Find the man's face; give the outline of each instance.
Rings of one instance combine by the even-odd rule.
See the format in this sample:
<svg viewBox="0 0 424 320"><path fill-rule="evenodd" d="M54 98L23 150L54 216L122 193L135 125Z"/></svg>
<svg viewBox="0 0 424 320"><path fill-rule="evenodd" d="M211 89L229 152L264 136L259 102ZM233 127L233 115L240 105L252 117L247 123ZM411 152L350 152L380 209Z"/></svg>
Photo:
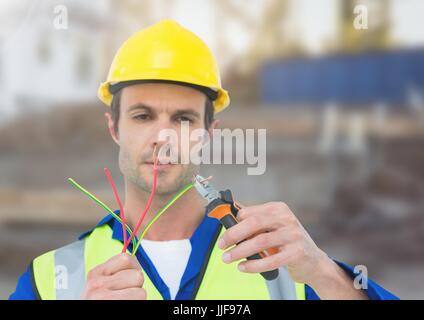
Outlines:
<svg viewBox="0 0 424 320"><path fill-rule="evenodd" d="M153 151L156 144L158 149L166 142L158 140L160 130L168 129L175 130L180 142L181 136L181 123L188 121L190 132L199 128L204 128L205 106L206 98L204 94L194 89L178 85L158 83L132 85L122 89L120 107L119 131L115 134L111 132L116 143L120 146L119 159L120 170L127 180L145 191L150 191L153 179ZM157 194L164 195L173 194L189 183L198 171L198 166L191 164L181 164L167 164L158 166ZM110 130L112 121L109 116L108 121Z"/></svg>

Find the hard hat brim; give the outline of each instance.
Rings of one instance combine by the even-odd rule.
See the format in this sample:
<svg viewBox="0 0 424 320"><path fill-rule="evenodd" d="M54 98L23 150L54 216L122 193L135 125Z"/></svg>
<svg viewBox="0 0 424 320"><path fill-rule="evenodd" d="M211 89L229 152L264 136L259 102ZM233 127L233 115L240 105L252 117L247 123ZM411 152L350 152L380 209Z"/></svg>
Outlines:
<svg viewBox="0 0 424 320"><path fill-rule="evenodd" d="M226 108L230 103L230 99L229 95L227 91L221 88L211 88L197 85L190 83L180 81L168 80L161 80L155 79L153 80L132 80L124 81L112 84L108 81L101 83L98 90L98 97L105 105L110 107L112 102L113 95L112 91L121 89L126 86L125 84L122 88L116 87L119 83L133 82L132 81L139 83L146 82L163 82L178 83L182 85L189 85L187 86L202 88L205 94L210 93L214 99L212 99L214 107L214 112L216 113L220 112Z"/></svg>
<svg viewBox="0 0 424 320"><path fill-rule="evenodd" d="M163 80L153 79L149 80L147 79L145 80L133 80L120 82L109 85L109 92L113 95L117 93L117 92L125 87L138 84L149 83L165 83L179 85L189 87L202 92L212 101L215 101L218 97L218 92L210 88L190 83L183 82L179 81L169 80Z"/></svg>

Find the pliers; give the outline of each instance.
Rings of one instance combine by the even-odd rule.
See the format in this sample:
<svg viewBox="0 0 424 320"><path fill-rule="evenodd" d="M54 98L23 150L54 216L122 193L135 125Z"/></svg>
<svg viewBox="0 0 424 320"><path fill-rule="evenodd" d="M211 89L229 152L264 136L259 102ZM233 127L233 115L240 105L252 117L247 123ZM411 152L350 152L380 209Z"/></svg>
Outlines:
<svg viewBox="0 0 424 320"><path fill-rule="evenodd" d="M206 213L208 216L219 220L223 226L227 229L232 227L238 223L237 217L238 211L242 208L234 201L232 193L229 189L218 192L216 190L207 179L197 174L194 178L194 185L199 194L207 201L206 209ZM250 260L260 259L268 256L277 253L279 249L273 248L269 248L269 249L246 258ZM273 280L278 277L279 273L278 269L267 271L260 274L267 280Z"/></svg>

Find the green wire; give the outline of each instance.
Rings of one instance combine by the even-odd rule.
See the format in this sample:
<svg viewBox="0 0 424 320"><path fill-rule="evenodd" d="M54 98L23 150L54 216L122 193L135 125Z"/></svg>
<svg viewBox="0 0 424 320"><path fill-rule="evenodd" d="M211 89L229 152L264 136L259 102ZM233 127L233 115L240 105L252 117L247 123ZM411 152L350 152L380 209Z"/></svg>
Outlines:
<svg viewBox="0 0 424 320"><path fill-rule="evenodd" d="M149 229L158 218L176 201L184 194L190 189L194 186L193 183L191 183L178 192L166 205L159 210L159 211L145 227L142 232L138 241L133 250L132 255L133 257L137 251L137 250L140 245L141 241Z"/></svg>
<svg viewBox="0 0 424 320"><path fill-rule="evenodd" d="M70 182L77 188L93 200L104 209L117 220L122 224L122 222L121 218L112 211L107 205L102 202L91 193L84 188L76 182L71 178L68 178L69 183ZM130 227L128 225L124 225L130 234L130 236L132 235L132 231ZM135 244L135 238L132 239L133 246L137 245Z"/></svg>
<svg viewBox="0 0 424 320"><path fill-rule="evenodd" d="M133 237L132 241L134 250L133 248L132 256L134 256L137 250L141 243L141 241L147 232L150 228L169 207L175 202L190 189L194 186L193 183L191 183L178 192L166 205L159 210L159 211L145 227L142 232L136 244L136 237ZM71 178L67 178L69 182L93 200L104 209L117 220L122 224L121 218L117 215L105 204ZM132 231L128 225L124 225L130 234L131 237Z"/></svg>

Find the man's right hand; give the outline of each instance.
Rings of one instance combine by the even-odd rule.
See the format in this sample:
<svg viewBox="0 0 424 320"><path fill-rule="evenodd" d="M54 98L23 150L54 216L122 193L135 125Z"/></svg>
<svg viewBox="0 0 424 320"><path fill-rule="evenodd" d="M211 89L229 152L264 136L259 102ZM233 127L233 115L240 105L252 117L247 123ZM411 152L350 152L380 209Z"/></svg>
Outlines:
<svg viewBox="0 0 424 320"><path fill-rule="evenodd" d="M87 276L86 286L82 295L81 299L98 300L146 300L146 292L142 287L144 281L144 277L140 265L135 257L133 257L126 253L122 253L113 257L104 263L97 266L90 271Z"/></svg>

